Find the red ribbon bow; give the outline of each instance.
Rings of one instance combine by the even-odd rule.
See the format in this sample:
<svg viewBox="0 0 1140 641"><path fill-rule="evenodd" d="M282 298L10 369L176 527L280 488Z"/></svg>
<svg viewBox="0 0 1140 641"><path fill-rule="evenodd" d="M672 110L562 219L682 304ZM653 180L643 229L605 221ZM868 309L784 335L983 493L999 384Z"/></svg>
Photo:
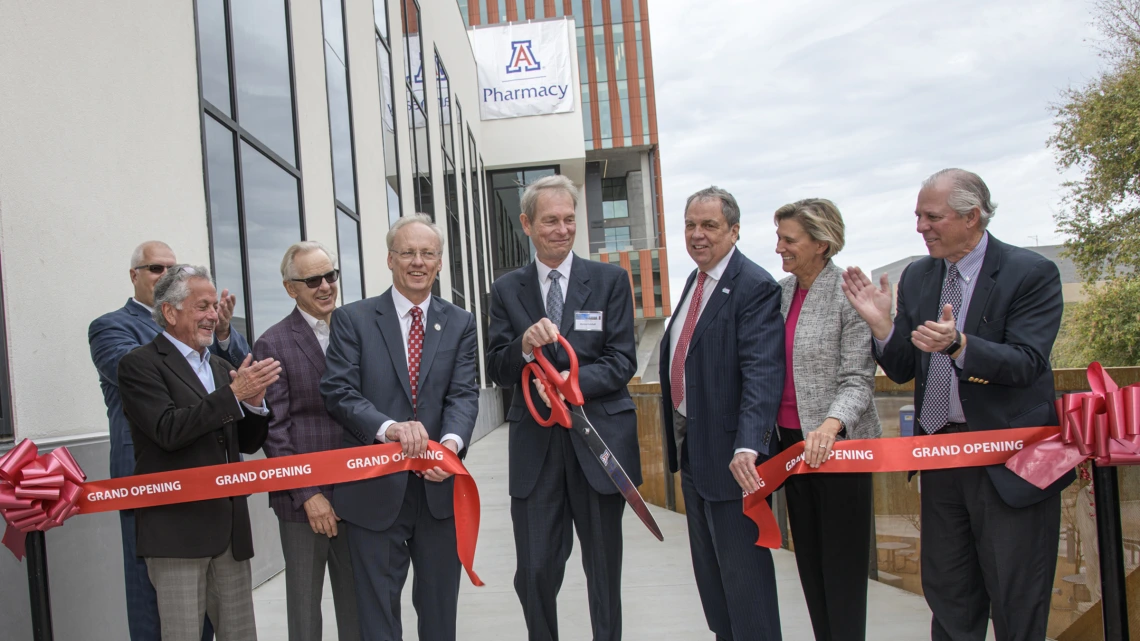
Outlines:
<svg viewBox="0 0 1140 641"><path fill-rule="evenodd" d="M1086 459L1093 459L1098 466L1140 465L1140 382L1120 389L1099 363L1094 361L1087 369L1091 392L1066 394L1056 401L1057 413L1062 427L1059 434L1029 446L1008 460L1006 467L1039 488L1044 489Z"/></svg>
<svg viewBox="0 0 1140 641"><path fill-rule="evenodd" d="M59 526L68 518L79 512L78 502L86 476L65 446L40 456L35 443L25 439L0 459L0 512L8 525L2 541L18 559L22 559L25 553L25 534L37 530L44 531Z"/></svg>

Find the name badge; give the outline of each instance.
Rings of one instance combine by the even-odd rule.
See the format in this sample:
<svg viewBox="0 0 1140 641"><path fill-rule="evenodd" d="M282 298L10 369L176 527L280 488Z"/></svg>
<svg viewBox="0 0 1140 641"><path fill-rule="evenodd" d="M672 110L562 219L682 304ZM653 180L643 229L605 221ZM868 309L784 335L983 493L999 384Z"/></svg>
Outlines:
<svg viewBox="0 0 1140 641"><path fill-rule="evenodd" d="M574 331L603 331L603 311L576 311L574 318L575 319L574 326Z"/></svg>

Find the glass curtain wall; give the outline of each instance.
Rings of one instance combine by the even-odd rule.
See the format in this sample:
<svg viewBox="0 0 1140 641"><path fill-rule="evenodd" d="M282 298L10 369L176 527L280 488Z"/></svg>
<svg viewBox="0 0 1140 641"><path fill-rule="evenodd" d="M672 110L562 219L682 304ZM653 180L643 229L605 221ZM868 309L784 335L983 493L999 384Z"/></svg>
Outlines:
<svg viewBox="0 0 1140 641"><path fill-rule="evenodd" d="M467 301L464 280L462 246L459 241L464 235L459 215L457 181L455 165L450 103L451 99L447 72L437 51L434 58L436 72L437 90L439 105L440 134L446 198L445 209L450 245L446 253L449 260L449 271L451 279L451 299L454 304L467 310Z"/></svg>
<svg viewBox="0 0 1140 641"><path fill-rule="evenodd" d="M389 223L395 222L401 215L399 155L395 124L394 94L391 41L388 20L388 0L373 0L376 40L377 60L381 92L382 120L382 139L384 158L384 181L387 197L387 211Z"/></svg>

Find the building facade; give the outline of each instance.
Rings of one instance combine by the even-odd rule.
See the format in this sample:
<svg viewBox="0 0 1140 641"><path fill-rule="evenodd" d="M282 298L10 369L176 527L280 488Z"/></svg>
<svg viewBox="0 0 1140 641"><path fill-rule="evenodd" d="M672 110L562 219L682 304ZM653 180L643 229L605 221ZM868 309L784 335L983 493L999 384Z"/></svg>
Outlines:
<svg viewBox="0 0 1140 641"><path fill-rule="evenodd" d="M667 317L671 314L650 31L647 0L459 0L460 11L469 27L568 17L574 19L581 93L580 113L585 151L585 191L587 230L590 258L621 265L630 274L639 344L638 379L645 382L656 380L656 351L649 348L660 340ZM496 277L530 261L528 242L517 220L517 201L521 186L559 170L556 166L504 167L489 172L492 215L492 263Z"/></svg>
<svg viewBox="0 0 1140 641"><path fill-rule="evenodd" d="M122 305L133 294L127 265L135 245L152 238L169 242L181 262L211 266L219 288L237 295L234 326L252 342L293 308L281 284L279 265L286 247L299 240L317 240L338 251L343 303L379 294L391 285L385 237L393 220L420 210L433 216L445 235L445 255L436 293L480 318L479 347L485 350L494 252L529 251L496 241L493 218L498 169L553 167L590 194L578 66L573 60L574 112L481 122L476 64L465 19L469 9L447 0L199 0L188 2L109 1L96 4L0 1L0 389L0 454L16 439L31 438L43 447L68 446L90 479L107 478L109 450L106 411L88 349L87 327L91 320ZM123 639L127 636L118 515L79 515L47 534L56 636L62 639ZM0 617L10 638L31 638L25 566L0 549ZM276 520L263 497L252 497L255 581L264 580L282 568ZM502 392L488 382L481 357L479 435L502 423ZM620 128L622 140L635 138L645 154L650 135ZM587 234L580 234L574 250L583 257L593 254ZM580 30L564 21L568 47ZM644 179L627 193L651 193Z"/></svg>

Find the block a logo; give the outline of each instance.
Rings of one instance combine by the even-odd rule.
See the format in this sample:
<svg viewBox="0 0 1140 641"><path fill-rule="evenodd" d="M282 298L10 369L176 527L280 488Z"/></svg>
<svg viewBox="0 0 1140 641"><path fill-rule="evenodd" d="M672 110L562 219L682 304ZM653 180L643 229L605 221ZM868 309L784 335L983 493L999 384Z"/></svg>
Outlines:
<svg viewBox="0 0 1140 641"><path fill-rule="evenodd" d="M510 62L506 67L506 74L536 71L541 70L541 63L536 59L532 50L532 40L520 40L511 42L512 51L511 52Z"/></svg>

